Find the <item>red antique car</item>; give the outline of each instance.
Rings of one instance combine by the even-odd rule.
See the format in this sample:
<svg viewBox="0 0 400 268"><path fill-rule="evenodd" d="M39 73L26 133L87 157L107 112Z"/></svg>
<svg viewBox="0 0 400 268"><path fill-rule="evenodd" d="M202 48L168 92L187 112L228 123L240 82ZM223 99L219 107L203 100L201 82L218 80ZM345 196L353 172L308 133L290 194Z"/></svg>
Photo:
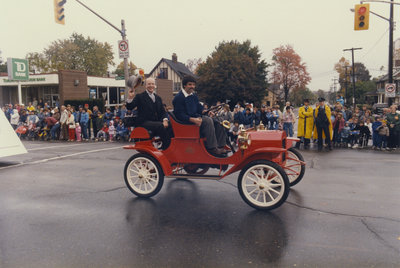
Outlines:
<svg viewBox="0 0 400 268"><path fill-rule="evenodd" d="M225 157L215 157L206 150L204 144L205 139L200 136L198 126L179 123L173 113L169 113L174 136L169 147L165 150L159 150L155 143L155 139L145 128L137 127L132 131L131 138L135 141L134 145L123 146L127 149L133 149L137 151L126 163L124 170L124 178L127 186L131 192L140 197L150 197L158 193L161 189L164 181L164 177L171 178L200 179L212 179L219 180L235 172L240 171L237 183L240 195L247 204L257 209L268 210L279 207L287 198L291 185L296 185L302 178L305 171L305 163L300 153L292 147L293 142L298 139L286 137L285 131L269 130L254 130L248 131L242 130L238 138L237 151L233 150Z"/></svg>

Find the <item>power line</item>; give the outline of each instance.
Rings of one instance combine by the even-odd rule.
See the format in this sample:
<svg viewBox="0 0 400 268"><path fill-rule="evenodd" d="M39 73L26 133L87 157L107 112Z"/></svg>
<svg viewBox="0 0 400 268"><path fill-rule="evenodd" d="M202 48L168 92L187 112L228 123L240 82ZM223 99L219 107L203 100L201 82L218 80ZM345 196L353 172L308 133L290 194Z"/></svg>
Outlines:
<svg viewBox="0 0 400 268"><path fill-rule="evenodd" d="M389 27L382 35L374 44L365 54L361 56L361 59L364 59L378 44L385 36L389 31Z"/></svg>

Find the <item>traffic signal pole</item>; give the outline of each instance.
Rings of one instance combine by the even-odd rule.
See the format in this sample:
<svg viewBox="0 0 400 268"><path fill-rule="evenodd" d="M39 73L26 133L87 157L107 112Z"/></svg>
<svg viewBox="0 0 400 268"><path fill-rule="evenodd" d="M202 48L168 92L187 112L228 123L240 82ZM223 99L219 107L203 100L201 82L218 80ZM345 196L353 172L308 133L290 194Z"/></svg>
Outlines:
<svg viewBox="0 0 400 268"><path fill-rule="evenodd" d="M393 83L393 41L394 21L394 5L400 5L400 3L396 2L392 0L388 1L376 0L369 0L367 1L360 1L360 3L369 2L373 2L386 3L390 4L390 15L389 19L385 18L384 17L372 12L371 13L389 22L389 46L388 67L388 83ZM388 104L389 106L393 103L393 98L388 98Z"/></svg>
<svg viewBox="0 0 400 268"><path fill-rule="evenodd" d="M109 25L116 30L121 34L123 40L126 41L126 34L125 21L123 20L121 20L121 29L118 28L90 8L79 0L74 0L77 2L94 14ZM124 58L124 67L125 85L126 85L129 77L128 63L128 59L126 58ZM128 91L128 87L127 86L125 86L126 93Z"/></svg>
<svg viewBox="0 0 400 268"><path fill-rule="evenodd" d="M393 3L391 3L390 6L390 16L389 21L390 25L389 38L389 62L388 64L389 68L388 73L388 77L389 83L393 83L393 32L394 28L393 13ZM394 98L388 98L388 105L391 106L392 104L392 99ZM393 2L393 0L390 1Z"/></svg>

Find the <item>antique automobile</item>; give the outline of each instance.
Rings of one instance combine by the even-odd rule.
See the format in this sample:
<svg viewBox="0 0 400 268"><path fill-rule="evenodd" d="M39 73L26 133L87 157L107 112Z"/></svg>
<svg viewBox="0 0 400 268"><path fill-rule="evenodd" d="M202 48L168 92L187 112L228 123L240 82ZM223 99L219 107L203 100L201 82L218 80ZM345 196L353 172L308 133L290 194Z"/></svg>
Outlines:
<svg viewBox="0 0 400 268"><path fill-rule="evenodd" d="M227 155L223 157L217 157L210 154L205 148L204 144L205 138L199 136L199 126L183 124L170 111L169 115L174 135L171 139L171 145L165 150L160 150L155 137L145 128L137 127L132 131L131 135L134 145L124 146L124 149L131 149L137 151L126 163L124 170L124 177L126 185L132 193L140 197L151 197L158 193L163 186L164 178L207 179L220 180L235 172L239 172L237 184L240 195L247 204L259 210L270 210L278 207L284 203L289 194L290 186L298 183L304 175L305 169L305 162L300 153L292 147L293 142L298 139L286 137L285 131L273 130L247 130L241 129L238 139L236 150L232 147Z"/></svg>

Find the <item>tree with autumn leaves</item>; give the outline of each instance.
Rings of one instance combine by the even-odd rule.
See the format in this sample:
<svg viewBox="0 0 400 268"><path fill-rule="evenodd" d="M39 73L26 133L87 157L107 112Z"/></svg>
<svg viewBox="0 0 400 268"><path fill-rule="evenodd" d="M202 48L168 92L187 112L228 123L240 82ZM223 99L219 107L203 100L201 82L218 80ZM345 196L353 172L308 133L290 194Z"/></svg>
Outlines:
<svg viewBox="0 0 400 268"><path fill-rule="evenodd" d="M273 70L271 74L271 79L274 84L279 84L284 92L285 103L288 100L289 94L291 90L304 89L309 82L311 81L311 77L307 71L306 64L302 60L300 56L295 52L292 46L287 45L285 46L281 46L273 50L273 55L272 60Z"/></svg>

